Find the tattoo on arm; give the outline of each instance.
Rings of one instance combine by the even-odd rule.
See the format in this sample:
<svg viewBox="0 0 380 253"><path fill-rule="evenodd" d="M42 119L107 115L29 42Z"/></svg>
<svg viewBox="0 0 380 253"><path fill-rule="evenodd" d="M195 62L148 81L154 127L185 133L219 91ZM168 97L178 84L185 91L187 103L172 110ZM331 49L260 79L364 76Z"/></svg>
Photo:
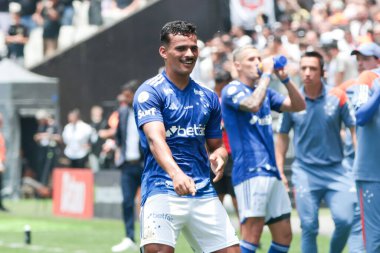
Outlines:
<svg viewBox="0 0 380 253"><path fill-rule="evenodd" d="M268 78L260 78L259 82L254 91L250 96L244 99L240 102L240 109L245 111L254 112L258 112L260 109L262 105L265 98L270 79Z"/></svg>

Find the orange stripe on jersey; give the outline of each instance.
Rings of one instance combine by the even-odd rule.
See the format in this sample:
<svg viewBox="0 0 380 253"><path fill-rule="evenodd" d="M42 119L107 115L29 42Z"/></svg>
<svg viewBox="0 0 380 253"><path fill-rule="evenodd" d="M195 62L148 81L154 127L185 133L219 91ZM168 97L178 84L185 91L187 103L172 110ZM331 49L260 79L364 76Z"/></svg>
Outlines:
<svg viewBox="0 0 380 253"><path fill-rule="evenodd" d="M339 106L341 107L346 103L348 99L346 95L345 91L343 91L340 87L336 87L332 89L331 89L329 93L332 95L336 95L334 96L338 97L339 101Z"/></svg>
<svg viewBox="0 0 380 253"><path fill-rule="evenodd" d="M370 70L365 70L367 71L363 71L359 76L357 80L357 84L364 84L369 86L369 88L372 88L373 81L378 78L380 77L380 75Z"/></svg>

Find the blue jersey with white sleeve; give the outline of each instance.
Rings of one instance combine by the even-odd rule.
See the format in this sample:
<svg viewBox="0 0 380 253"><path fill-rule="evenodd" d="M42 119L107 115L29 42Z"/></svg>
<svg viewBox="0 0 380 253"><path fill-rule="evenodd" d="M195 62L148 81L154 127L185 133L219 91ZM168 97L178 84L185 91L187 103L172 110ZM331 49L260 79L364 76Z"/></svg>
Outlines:
<svg viewBox="0 0 380 253"><path fill-rule="evenodd" d="M162 169L156 161L149 148L148 142L142 129L143 125L149 122L158 121L163 122L166 132L166 141L171 151L175 161L185 174L192 178L195 182L197 191L194 197L197 198L217 196L210 182L210 168L206 146L206 139L222 138L221 123L221 111L219 101L217 95L210 89L200 85L191 79L185 90L180 90L170 81L165 72L163 72L143 83L136 92L133 106L134 107L136 122L139 129L141 144L145 154L145 164L142 179L142 206L148 197L159 193L177 195L174 190L172 180L164 169ZM194 196L188 195L184 197L192 197Z"/></svg>
<svg viewBox="0 0 380 253"><path fill-rule="evenodd" d="M275 159L271 110L279 112L285 98L284 96L269 88L267 90L265 99L259 111L257 113L244 111L240 109L240 102L251 95L256 90L238 81L233 81L222 90L222 111L225 128L229 137L233 160L233 172L232 177L233 185L235 186L248 179L257 176L270 176L280 178Z"/></svg>
<svg viewBox="0 0 380 253"><path fill-rule="evenodd" d="M380 175L379 171L380 163L380 120L380 77L371 83L354 85L352 88L354 92L353 103L356 110L362 109L362 107L372 102L372 108L367 108L366 113L371 113L368 115L363 115L368 117L365 122L361 122L362 120L358 115L358 124L356 129L357 137L357 150L353 168L355 180L378 182L380 182ZM376 73L380 76L380 69L371 70Z"/></svg>

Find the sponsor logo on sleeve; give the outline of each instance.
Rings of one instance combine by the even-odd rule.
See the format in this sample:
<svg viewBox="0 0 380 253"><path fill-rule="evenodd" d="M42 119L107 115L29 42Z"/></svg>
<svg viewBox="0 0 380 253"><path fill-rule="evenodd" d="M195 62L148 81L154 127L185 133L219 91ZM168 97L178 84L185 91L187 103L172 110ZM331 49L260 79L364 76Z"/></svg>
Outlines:
<svg viewBox="0 0 380 253"><path fill-rule="evenodd" d="M229 95L231 95L235 93L237 89L237 87L236 86L232 86L228 88L227 93Z"/></svg>
<svg viewBox="0 0 380 253"><path fill-rule="evenodd" d="M139 103L143 103L147 101L149 98L149 93L145 91L142 91L138 96L138 101Z"/></svg>
<svg viewBox="0 0 380 253"><path fill-rule="evenodd" d="M242 91L238 93L239 94L234 95L232 99L233 103L236 103L234 104L238 103L238 100L239 98L244 96L246 94Z"/></svg>
<svg viewBox="0 0 380 253"><path fill-rule="evenodd" d="M147 116L152 116L156 115L156 108L151 108L147 110L142 111L144 110L138 110L138 119L140 119Z"/></svg>

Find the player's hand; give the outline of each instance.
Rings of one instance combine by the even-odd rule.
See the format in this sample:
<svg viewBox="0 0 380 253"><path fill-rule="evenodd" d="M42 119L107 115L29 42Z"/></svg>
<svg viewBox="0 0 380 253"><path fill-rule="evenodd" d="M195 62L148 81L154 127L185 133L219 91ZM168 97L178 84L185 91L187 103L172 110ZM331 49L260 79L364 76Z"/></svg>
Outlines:
<svg viewBox="0 0 380 253"><path fill-rule="evenodd" d="M211 154L209 158L212 170L215 175L215 177L213 180L214 183L218 181L223 177L225 162L222 157L215 154Z"/></svg>
<svg viewBox="0 0 380 253"><path fill-rule="evenodd" d="M286 174L280 173L281 179L285 187L287 192L288 192L290 191L288 181L285 175Z"/></svg>
<svg viewBox="0 0 380 253"><path fill-rule="evenodd" d="M194 197L196 193L196 189L194 180L181 171L178 171L173 177L173 185L175 192L179 195L186 195L190 194Z"/></svg>
<svg viewBox="0 0 380 253"><path fill-rule="evenodd" d="M262 73L273 73L273 65L274 67L273 57L271 57L263 59L261 63L262 69Z"/></svg>
<svg viewBox="0 0 380 253"><path fill-rule="evenodd" d="M280 69L274 70L275 75L281 80L286 80L284 79L288 78L288 73L284 70L286 69L282 68Z"/></svg>

